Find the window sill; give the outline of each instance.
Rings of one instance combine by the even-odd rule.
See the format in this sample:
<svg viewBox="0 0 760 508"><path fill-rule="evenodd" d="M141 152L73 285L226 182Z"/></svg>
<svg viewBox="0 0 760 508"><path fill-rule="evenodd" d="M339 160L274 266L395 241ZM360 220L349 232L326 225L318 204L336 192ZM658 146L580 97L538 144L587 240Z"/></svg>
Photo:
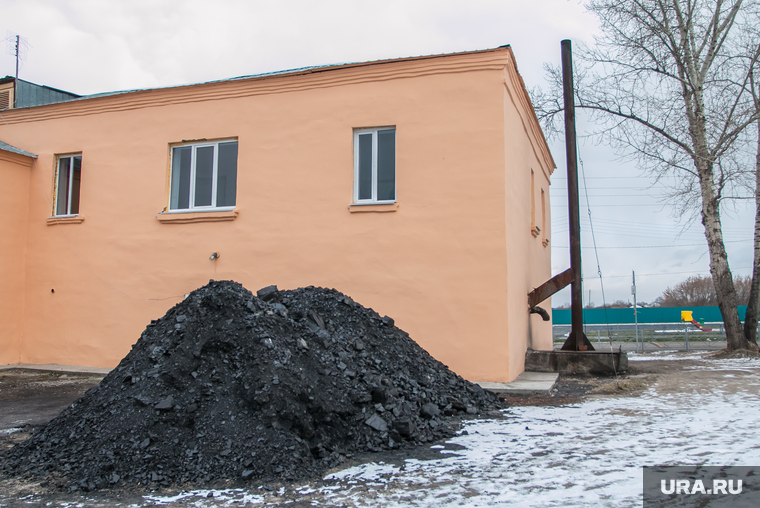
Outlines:
<svg viewBox="0 0 760 508"><path fill-rule="evenodd" d="M231 221L237 218L239 211L235 209L236 210L199 212L178 212L166 213L164 212L156 214L156 218L160 223L175 224L181 224L207 222L214 222Z"/></svg>
<svg viewBox="0 0 760 508"><path fill-rule="evenodd" d="M85 218L83 215L79 214L80 215L61 216L57 216L47 217L46 221L48 226L60 224L78 224L83 222Z"/></svg>
<svg viewBox="0 0 760 508"><path fill-rule="evenodd" d="M349 204L348 207L350 213L358 213L373 212L377 213L392 212L396 212L399 208L399 203L377 204L355 204Z"/></svg>

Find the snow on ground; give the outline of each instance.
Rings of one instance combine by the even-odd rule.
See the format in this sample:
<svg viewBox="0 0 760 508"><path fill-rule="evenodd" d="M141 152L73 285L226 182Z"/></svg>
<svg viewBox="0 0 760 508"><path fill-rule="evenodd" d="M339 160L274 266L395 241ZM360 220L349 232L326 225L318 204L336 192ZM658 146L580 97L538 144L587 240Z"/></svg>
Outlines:
<svg viewBox="0 0 760 508"><path fill-rule="evenodd" d="M725 378L686 393L658 393L656 385L640 396L592 399L579 404L557 407L537 406L515 407L503 411L503 419L473 421L466 424L463 433L448 441L440 459L430 460L409 459L398 464L370 463L346 469L326 477L325 482L298 486L292 491L264 495L262 490L247 493L241 490L188 492L172 498L146 497L147 502L158 504L182 501L187 506L251 505L264 506L297 502L320 506L392 507L476 507L499 506L530 507L641 507L642 465L760 465L760 443L757 439L760 423L760 408L756 388L760 383L760 369L756 360L713 360L701 368L726 371ZM742 386L755 389L724 390L721 383L736 382L735 375L743 378Z"/></svg>
<svg viewBox="0 0 760 508"><path fill-rule="evenodd" d="M702 360L704 355L709 354L709 352L680 353L676 350L663 350L643 353L628 352L628 361L666 360L671 361Z"/></svg>
<svg viewBox="0 0 760 508"><path fill-rule="evenodd" d="M731 371L754 372L757 370L758 361L751 358L737 358L733 359L712 360L706 364L686 367L690 370L702 370L725 371Z"/></svg>

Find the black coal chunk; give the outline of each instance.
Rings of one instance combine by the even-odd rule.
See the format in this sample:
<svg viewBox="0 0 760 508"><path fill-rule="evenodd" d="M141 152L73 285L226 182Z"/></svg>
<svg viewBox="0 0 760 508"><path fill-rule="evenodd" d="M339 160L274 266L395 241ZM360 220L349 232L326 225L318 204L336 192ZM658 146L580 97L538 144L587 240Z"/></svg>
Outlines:
<svg viewBox="0 0 760 508"><path fill-rule="evenodd" d="M448 419L499 407L494 396L459 377L417 345L391 318L383 317L333 289L311 287L282 291L271 285L255 295L233 281L214 281L195 291L146 328L128 355L101 382L29 439L2 454L0 468L4 474L33 478L48 477L63 489L87 491L128 486L209 486L313 478L357 453L415 446L453 435L456 425Z"/></svg>

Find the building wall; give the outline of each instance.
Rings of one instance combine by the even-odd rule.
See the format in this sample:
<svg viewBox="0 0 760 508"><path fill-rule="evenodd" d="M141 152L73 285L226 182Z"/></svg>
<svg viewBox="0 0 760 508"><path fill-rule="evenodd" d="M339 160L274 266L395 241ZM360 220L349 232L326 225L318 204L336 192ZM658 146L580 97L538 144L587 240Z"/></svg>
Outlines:
<svg viewBox="0 0 760 508"><path fill-rule="evenodd" d="M78 97L77 95L45 86L39 85L19 79L16 85L16 89L17 99L15 107L20 108L26 108L45 104L49 104L71 100Z"/></svg>
<svg viewBox="0 0 760 508"><path fill-rule="evenodd" d="M551 251L549 242L551 237L551 221L548 195L551 173L555 166L549 152L540 150L546 144L535 118L522 81L515 66L505 66L504 73L503 102L505 129L505 204L506 250L509 269L507 291L509 303L507 307L509 318L509 373L524 371L525 352L527 348L552 350L551 322L544 322L539 315L528 315L527 295L530 291L551 278ZM540 305L551 312L549 300ZM545 197L543 208L541 201L542 189Z"/></svg>
<svg viewBox="0 0 760 508"><path fill-rule="evenodd" d="M551 331L529 326L526 303L528 286L548 280L548 255L530 253L525 239L524 213L532 142L522 125L505 118L505 67L514 64L508 47L492 51L342 68L321 72L148 91L7 112L8 126L0 126L0 140L12 130L24 149L39 154L36 167L44 188L30 187L24 340L19 361L113 367L127 352L149 320L160 317L185 294L213 279L234 279L253 291L273 283L284 290L309 285L334 287L383 315L388 315L436 358L470 380L509 381L521 372L527 340L551 342ZM227 221L179 224L157 220L168 201L169 145L186 139L238 138L237 218ZM397 208L393 211L370 212L351 206L353 185L353 128L396 126ZM56 154L82 152L80 223L50 221ZM217 261L208 260L213 251L221 253Z"/></svg>
<svg viewBox="0 0 760 508"><path fill-rule="evenodd" d="M0 363L15 363L19 362L24 318L24 304L25 266L28 202L31 172L34 158L0 150L0 216L4 218L0 223L0 252L2 256L0 260Z"/></svg>

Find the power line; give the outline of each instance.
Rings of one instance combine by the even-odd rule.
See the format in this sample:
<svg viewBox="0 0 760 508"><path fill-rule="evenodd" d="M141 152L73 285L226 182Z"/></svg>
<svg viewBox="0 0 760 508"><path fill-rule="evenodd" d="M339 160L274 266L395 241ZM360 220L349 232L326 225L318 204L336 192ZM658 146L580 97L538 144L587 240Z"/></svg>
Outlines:
<svg viewBox="0 0 760 508"><path fill-rule="evenodd" d="M666 234L672 237L680 237L693 236L704 240L704 233L701 226L696 223L684 229L675 224L670 225L662 223L653 223L649 224L637 223L628 223L623 221L596 219L595 222L598 228L626 235L630 233L644 233L648 236L655 234ZM722 232L727 235L754 235L754 228L729 227L722 227ZM568 226L566 220L557 219L552 221L552 231L555 233L568 230ZM586 225L586 220L582 222Z"/></svg>
<svg viewBox="0 0 760 508"><path fill-rule="evenodd" d="M704 270L700 271L695 271L673 272L663 272L643 274L637 274L637 278L642 277L647 277L669 275L690 275L705 274L709 274L709 270ZM621 278L629 278L631 275L607 275L603 277L604 279ZM732 271L747 270L752 267L740 267L738 268L732 268Z"/></svg>
<svg viewBox="0 0 760 508"><path fill-rule="evenodd" d="M705 243L700 243L698 244L686 244L666 245L644 246L619 246L599 247L595 248L602 249L632 249L661 248L672 248L695 247L705 247ZM740 240L734 241L725 241L722 243L746 243L746 241ZM561 248L565 249L569 248L568 246L552 245L553 248ZM586 249L590 249L593 247L581 247Z"/></svg>
<svg viewBox="0 0 760 508"><path fill-rule="evenodd" d="M595 207L614 207L619 208L640 207L655 207L662 208L668 205L654 203L652 204L617 204L595 205ZM566 209L566 207L562 205L551 205L551 208L557 208Z"/></svg>
<svg viewBox="0 0 760 508"><path fill-rule="evenodd" d="M639 177L621 176L599 176L595 177L587 177L586 180L599 179L632 179L643 180ZM567 176L557 177L552 176L552 181L557 180L567 180Z"/></svg>
<svg viewBox="0 0 760 508"><path fill-rule="evenodd" d="M648 231L640 229L617 228L617 227L601 225L603 226L596 226L597 231L608 237L614 237L616 240L622 238L645 238L649 239L656 238L664 240L675 240L696 242L705 240L704 234L702 234L698 231L689 231L682 233L675 232L672 230L658 230ZM723 231L724 236L729 237L748 237L752 235L752 232ZM553 227L551 231L555 237L560 234L567 232L569 228L565 227Z"/></svg>

